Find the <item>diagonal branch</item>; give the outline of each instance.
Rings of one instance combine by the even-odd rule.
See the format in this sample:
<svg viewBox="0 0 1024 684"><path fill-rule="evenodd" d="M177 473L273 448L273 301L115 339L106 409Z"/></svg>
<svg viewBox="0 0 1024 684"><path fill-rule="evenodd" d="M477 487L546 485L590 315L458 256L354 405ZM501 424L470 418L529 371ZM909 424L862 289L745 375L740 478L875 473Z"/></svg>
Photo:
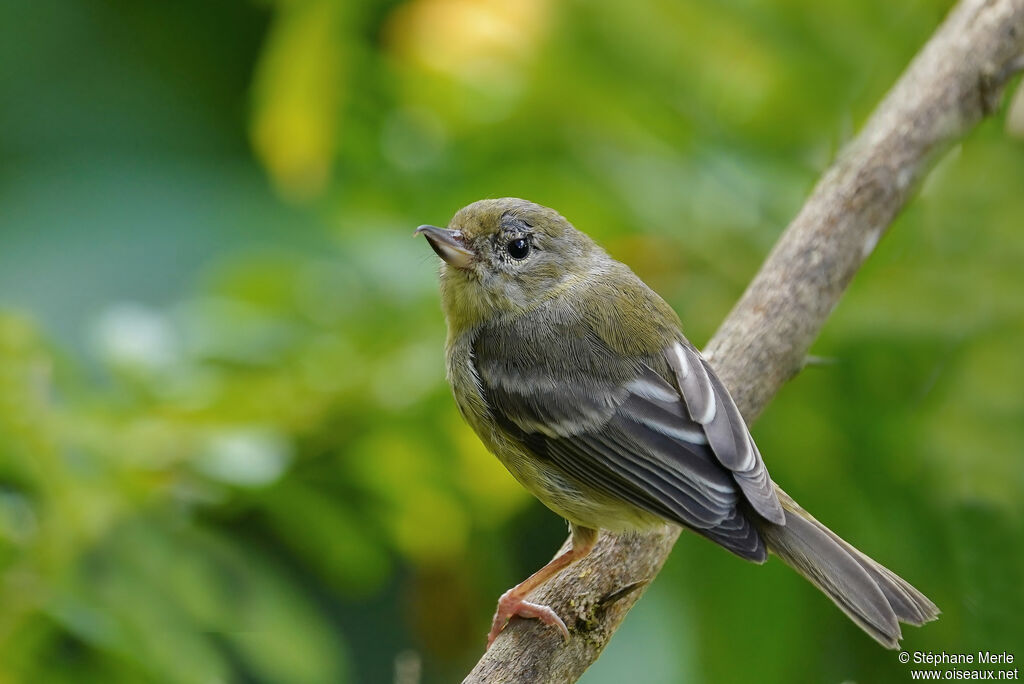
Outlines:
<svg viewBox="0 0 1024 684"><path fill-rule="evenodd" d="M707 354L749 423L757 417L781 386L799 370L810 346L851 280L941 153L997 108L1007 81L1021 68L1024 51L1024 0L961 0L893 87L856 138L821 179L804 206L779 240L756 276L707 347ZM668 528L647 537L603 535L593 553L536 591L533 598L554 608L572 630L571 642L564 644L557 634L534 621L513 620L463 683L575 682L600 653L643 590L623 591L657 575L679 533Z"/></svg>

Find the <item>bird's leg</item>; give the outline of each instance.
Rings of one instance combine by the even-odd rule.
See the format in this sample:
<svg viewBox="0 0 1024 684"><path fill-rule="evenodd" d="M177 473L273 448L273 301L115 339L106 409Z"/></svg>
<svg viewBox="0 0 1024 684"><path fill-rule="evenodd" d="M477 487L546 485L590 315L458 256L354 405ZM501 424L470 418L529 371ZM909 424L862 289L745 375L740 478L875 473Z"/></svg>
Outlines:
<svg viewBox="0 0 1024 684"><path fill-rule="evenodd" d="M565 640L569 640L569 632L564 622L550 607L526 601L525 598L529 593L566 567L589 554L596 542L598 534L597 530L571 524L572 540L570 549L556 557L521 583L505 592L499 599L497 608L487 640L488 649L512 616L539 619L545 624L558 628Z"/></svg>

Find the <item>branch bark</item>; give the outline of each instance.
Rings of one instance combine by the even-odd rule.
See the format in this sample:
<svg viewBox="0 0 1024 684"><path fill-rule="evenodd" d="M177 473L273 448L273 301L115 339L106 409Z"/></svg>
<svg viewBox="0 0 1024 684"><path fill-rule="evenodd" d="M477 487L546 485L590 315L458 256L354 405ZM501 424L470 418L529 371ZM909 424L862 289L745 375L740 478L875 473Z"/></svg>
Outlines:
<svg viewBox="0 0 1024 684"><path fill-rule="evenodd" d="M755 419L782 385L799 371L810 346L853 277L942 152L998 108L1006 82L1021 68L1024 51L1024 0L961 0L905 71L857 136L820 180L808 200L782 236L747 289L707 347L705 352L749 423ZM592 553L537 590L532 598L555 609L569 627L573 637L567 644L537 621L513 620L464 681L468 684L574 682L600 654L622 620L664 563L680 531L667 528L646 536L603 535Z"/></svg>

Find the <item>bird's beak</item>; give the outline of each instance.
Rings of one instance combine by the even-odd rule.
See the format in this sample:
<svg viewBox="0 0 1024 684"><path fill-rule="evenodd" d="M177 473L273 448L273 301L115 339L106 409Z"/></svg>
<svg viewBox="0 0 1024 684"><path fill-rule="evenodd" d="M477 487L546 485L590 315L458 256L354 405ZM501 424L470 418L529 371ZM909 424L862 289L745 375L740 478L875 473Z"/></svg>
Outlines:
<svg viewBox="0 0 1024 684"><path fill-rule="evenodd" d="M415 230L414 235L423 234L436 254L451 266L462 269L469 268L475 257L475 253L466 247L460 231L447 229L429 225L421 225Z"/></svg>

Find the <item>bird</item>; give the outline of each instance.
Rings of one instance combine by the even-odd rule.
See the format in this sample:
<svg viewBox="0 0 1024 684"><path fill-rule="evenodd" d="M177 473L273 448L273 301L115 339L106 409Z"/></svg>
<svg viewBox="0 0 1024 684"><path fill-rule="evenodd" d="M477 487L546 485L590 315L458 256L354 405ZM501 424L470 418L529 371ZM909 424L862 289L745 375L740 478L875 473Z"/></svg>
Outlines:
<svg viewBox="0 0 1024 684"><path fill-rule="evenodd" d="M552 608L527 600L533 590L592 551L601 530L615 534L643 531L668 523L690 529L749 562L764 563L771 552L828 596L856 625L883 646L896 650L902 637L900 622L919 626L939 616L936 605L901 577L867 556L805 511L771 479L759 450L729 392L699 350L686 339L675 311L637 276L554 210L517 197L475 201L456 212L446 227L420 225L416 230L440 258L441 305L446 321L446 374L459 410L473 431L524 488L570 524L571 547L500 597L487 640L488 649L513 616L538 619L570 639L566 624Z"/></svg>

